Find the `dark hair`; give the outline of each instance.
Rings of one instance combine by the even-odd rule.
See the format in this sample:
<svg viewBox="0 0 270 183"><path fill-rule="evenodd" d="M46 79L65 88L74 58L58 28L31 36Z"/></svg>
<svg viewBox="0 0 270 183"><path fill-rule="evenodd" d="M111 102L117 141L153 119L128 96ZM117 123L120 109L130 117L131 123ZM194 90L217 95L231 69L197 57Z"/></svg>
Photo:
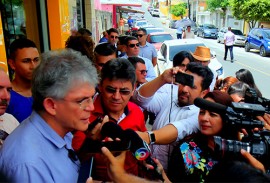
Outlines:
<svg viewBox="0 0 270 183"><path fill-rule="evenodd" d="M80 28L77 32L82 35L85 36L92 36L91 30L90 32L88 29L84 28Z"/></svg>
<svg viewBox="0 0 270 183"><path fill-rule="evenodd" d="M209 87L213 79L213 74L211 70L206 66L202 66L200 63L192 62L187 65L187 71L189 71L203 78L201 85L203 91L204 90L209 89Z"/></svg>
<svg viewBox="0 0 270 183"><path fill-rule="evenodd" d="M118 37L118 40L120 44L121 45L125 44L125 41L126 37L129 37L125 35L123 36Z"/></svg>
<svg viewBox="0 0 270 183"><path fill-rule="evenodd" d="M244 97L245 95L246 90L249 88L248 84L247 84L243 82L239 81L235 83L230 86L227 92L229 95L234 94L236 94L240 96L240 97Z"/></svg>
<svg viewBox="0 0 270 183"><path fill-rule="evenodd" d="M215 103L221 104L225 106L231 106L233 101L233 100L228 93L219 91L220 90L215 90L212 92L208 92L204 97L204 99L209 98L213 99ZM228 139L237 140L238 134L238 133L237 129L232 129L231 125L226 123L227 119L226 112L221 111L216 113L219 113L221 117L223 122L223 126L221 131L220 134L217 134L223 138Z"/></svg>
<svg viewBox="0 0 270 183"><path fill-rule="evenodd" d="M127 45L128 45L129 41L135 40L139 41L138 40L136 37L132 36L127 36L124 41L124 44Z"/></svg>
<svg viewBox="0 0 270 183"><path fill-rule="evenodd" d="M15 60L16 55L16 51L19 49L28 48L37 48L36 44L32 41L26 38L19 38L21 39L17 39L13 41L10 45L9 50L9 55L11 59Z"/></svg>
<svg viewBox="0 0 270 183"><path fill-rule="evenodd" d="M131 85L134 86L136 81L136 76L135 69L133 66L127 59L123 58L115 58L117 59L113 59L105 63L101 71L101 83L107 78L112 81L112 80L116 79L120 79L129 81L133 84Z"/></svg>
<svg viewBox="0 0 270 183"><path fill-rule="evenodd" d="M252 74L249 70L245 69L241 69L234 74L236 74L236 78L240 81L247 83L250 87L255 89L257 93L258 96L261 97L262 97L262 94L256 85Z"/></svg>
<svg viewBox="0 0 270 183"><path fill-rule="evenodd" d="M147 32L145 28L139 28L138 31L143 31L144 34L147 34Z"/></svg>
<svg viewBox="0 0 270 183"><path fill-rule="evenodd" d="M181 51L177 53L173 58L173 67L180 66L185 58L188 58L190 62L194 62L194 58L193 57L189 52L185 51Z"/></svg>
<svg viewBox="0 0 270 183"><path fill-rule="evenodd" d="M81 54L87 56L93 63L94 61L94 48L95 44L91 37L84 35L85 36L80 35L78 36L70 36L66 42L65 45L66 48L70 48L76 51L82 52L81 53Z"/></svg>
<svg viewBox="0 0 270 183"><path fill-rule="evenodd" d="M142 58L138 57L129 57L127 58L134 67L136 70L137 63L140 63L145 64L145 62Z"/></svg>
<svg viewBox="0 0 270 183"><path fill-rule="evenodd" d="M96 54L104 56L108 56L114 54L117 56L117 50L115 46L109 43L102 43L100 44L99 44L96 46L94 51L95 53Z"/></svg>
<svg viewBox="0 0 270 183"><path fill-rule="evenodd" d="M118 30L114 28L111 28L107 31L108 33L109 36L112 32L119 34Z"/></svg>
<svg viewBox="0 0 270 183"><path fill-rule="evenodd" d="M259 170L253 167L245 162L235 161L222 161L215 165L213 169L210 171L208 176L206 176L205 182L240 182L251 183L255 182L257 183L270 182L270 177L266 174Z"/></svg>

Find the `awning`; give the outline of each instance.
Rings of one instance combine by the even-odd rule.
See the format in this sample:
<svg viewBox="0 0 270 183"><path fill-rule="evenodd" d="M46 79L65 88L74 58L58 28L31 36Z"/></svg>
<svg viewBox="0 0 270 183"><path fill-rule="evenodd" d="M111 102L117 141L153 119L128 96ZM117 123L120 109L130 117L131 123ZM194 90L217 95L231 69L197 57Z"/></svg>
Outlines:
<svg viewBox="0 0 270 183"><path fill-rule="evenodd" d="M118 11L119 11L123 13L129 13L130 12L135 13L139 13L144 14L145 12L139 10L133 9L122 7L118 7Z"/></svg>

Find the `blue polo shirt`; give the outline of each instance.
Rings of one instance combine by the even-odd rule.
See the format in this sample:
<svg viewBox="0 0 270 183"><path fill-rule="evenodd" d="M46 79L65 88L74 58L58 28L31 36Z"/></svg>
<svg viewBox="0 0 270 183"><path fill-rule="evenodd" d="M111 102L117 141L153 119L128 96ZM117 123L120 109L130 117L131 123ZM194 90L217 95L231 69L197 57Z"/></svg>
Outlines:
<svg viewBox="0 0 270 183"><path fill-rule="evenodd" d="M71 149L72 134L68 133L64 138L60 137L34 110L30 117L21 123L7 138L0 151L0 166L2 173L12 180L12 182L32 182L36 183L43 182L49 183L52 182L59 182L72 183L77 182L79 168L80 164L78 160L71 160L68 155L68 149Z"/></svg>
<svg viewBox="0 0 270 183"><path fill-rule="evenodd" d="M157 57L157 52L154 46L151 44L147 42L146 41L146 45L142 46L140 44L140 49L139 56L149 59L151 62L153 58L156 57Z"/></svg>

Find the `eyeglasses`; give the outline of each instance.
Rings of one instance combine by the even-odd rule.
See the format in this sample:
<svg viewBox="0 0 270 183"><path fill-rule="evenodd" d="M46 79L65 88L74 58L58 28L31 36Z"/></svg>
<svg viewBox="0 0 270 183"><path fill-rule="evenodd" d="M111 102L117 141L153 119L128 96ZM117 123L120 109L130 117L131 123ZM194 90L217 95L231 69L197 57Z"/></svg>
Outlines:
<svg viewBox="0 0 270 183"><path fill-rule="evenodd" d="M147 74L148 70L139 70L139 71L142 75Z"/></svg>
<svg viewBox="0 0 270 183"><path fill-rule="evenodd" d="M71 102L75 103L79 105L80 109L85 110L88 106L89 108L89 105L93 103L93 100L90 96L90 98L86 98L80 101L71 101L63 99L61 99L61 100L69 102Z"/></svg>
<svg viewBox="0 0 270 183"><path fill-rule="evenodd" d="M106 92L113 94L115 94L116 93L118 89L112 87L106 86L108 87L105 87ZM132 92L130 90L126 89L119 89L119 93L122 95L128 95Z"/></svg>
<svg viewBox="0 0 270 183"><path fill-rule="evenodd" d="M110 38L115 39L113 38L118 39L118 36L110 36Z"/></svg>
<svg viewBox="0 0 270 183"><path fill-rule="evenodd" d="M131 44L127 45L131 48L132 48L136 47L134 46L139 47L139 43L135 43L137 44Z"/></svg>
<svg viewBox="0 0 270 183"><path fill-rule="evenodd" d="M145 35L143 34L138 34L137 37L141 37Z"/></svg>

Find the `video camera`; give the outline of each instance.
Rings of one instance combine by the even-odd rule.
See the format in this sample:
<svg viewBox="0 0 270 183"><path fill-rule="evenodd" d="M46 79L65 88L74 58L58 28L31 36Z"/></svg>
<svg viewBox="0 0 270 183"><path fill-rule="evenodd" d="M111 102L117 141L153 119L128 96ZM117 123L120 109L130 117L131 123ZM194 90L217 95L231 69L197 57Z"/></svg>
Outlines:
<svg viewBox="0 0 270 183"><path fill-rule="evenodd" d="M266 130L256 132L252 132L254 128L264 128L264 122L255 119L256 116L262 116L265 112L265 108L261 105L257 104L241 103L237 103L233 102L231 107L227 107L223 105L214 103L206 100L197 98L194 102L196 106L221 114L225 114L225 124L231 129L235 129L239 130L243 128L248 132L248 135L244 136L241 141L233 140L222 139L221 137L217 136L214 137L215 148L215 152L222 156L239 158L241 148L244 149L261 162L262 162L267 169L270 168L270 161L269 157L270 153L270 131Z"/></svg>
<svg viewBox="0 0 270 183"><path fill-rule="evenodd" d="M245 101L246 103L259 104L263 106L264 108L265 106L265 112L269 114L270 114L270 100L262 97L258 97L256 90L253 88L248 88L245 93Z"/></svg>

